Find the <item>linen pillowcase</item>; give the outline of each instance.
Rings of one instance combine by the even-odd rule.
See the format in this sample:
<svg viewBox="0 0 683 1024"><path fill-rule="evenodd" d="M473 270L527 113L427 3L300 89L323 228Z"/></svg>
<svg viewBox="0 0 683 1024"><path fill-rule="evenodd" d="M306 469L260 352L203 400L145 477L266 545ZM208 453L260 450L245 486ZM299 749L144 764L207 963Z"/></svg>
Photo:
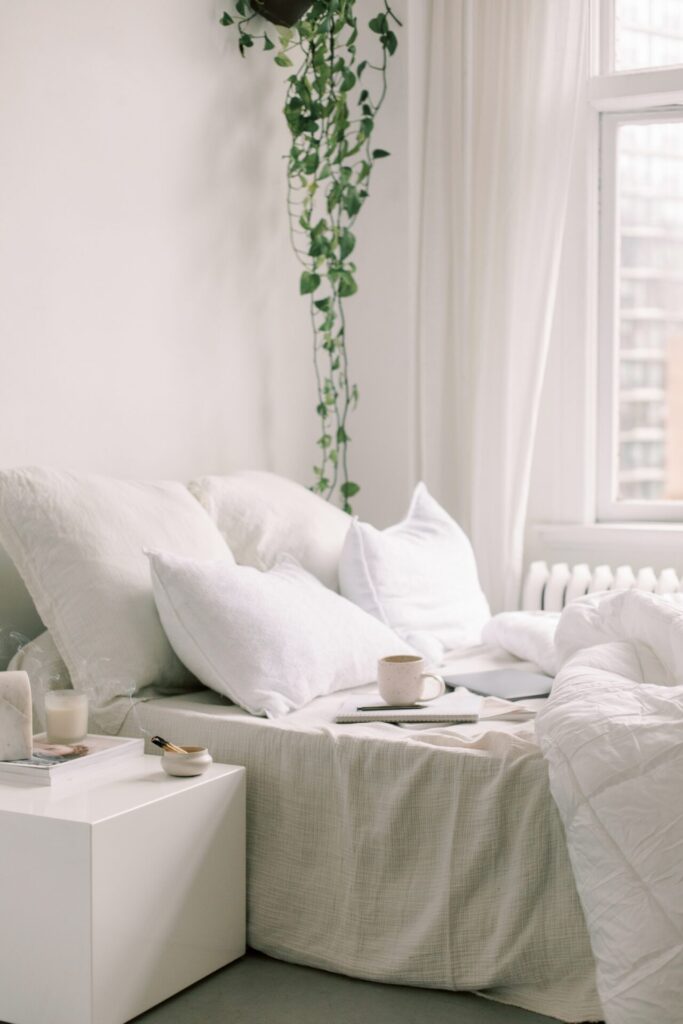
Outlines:
<svg viewBox="0 0 683 1024"><path fill-rule="evenodd" d="M306 704L315 697L376 680L377 660L387 654L415 653L387 627L323 585L291 559L284 559L268 572L232 564L229 560L199 561L152 550L149 555L155 597L160 618L177 655L205 685L227 697L253 714L277 718Z"/></svg>
<svg viewBox="0 0 683 1024"><path fill-rule="evenodd" d="M170 482L140 482L81 476L39 467L0 472L0 536L68 668L74 689L88 693L95 723L102 711L107 728L114 731L128 711L123 701L116 721L105 707L116 697L141 691L153 684L164 692L188 690L193 682L185 666L176 657L165 636L156 611L144 546L164 544L181 554L201 558L232 557L215 525L182 484Z"/></svg>
<svg viewBox="0 0 683 1024"><path fill-rule="evenodd" d="M467 536L445 510L430 496L423 482L416 487L407 516L402 522L383 531L354 519L347 536L340 561L340 587L342 595L385 623L433 664L440 664L446 651L480 643L482 628L490 617L488 604L479 584L474 554Z"/></svg>
<svg viewBox="0 0 683 1024"><path fill-rule="evenodd" d="M331 589L338 590L338 566L344 541L351 522L348 515L299 484L280 476L265 471L240 471L227 476L206 476L191 482L188 487L213 519L230 547L237 562L263 570L271 569L283 555L289 555Z"/></svg>

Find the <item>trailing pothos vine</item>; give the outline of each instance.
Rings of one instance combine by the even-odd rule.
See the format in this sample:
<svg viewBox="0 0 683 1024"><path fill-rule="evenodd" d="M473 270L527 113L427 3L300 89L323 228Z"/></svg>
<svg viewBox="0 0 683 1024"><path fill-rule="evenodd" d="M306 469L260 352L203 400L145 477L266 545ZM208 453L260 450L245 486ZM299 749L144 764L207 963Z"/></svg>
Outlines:
<svg viewBox="0 0 683 1024"><path fill-rule="evenodd" d="M316 411L320 421L319 457L312 489L329 500L338 494L343 508L351 513L351 500L361 488L349 475L349 414L358 402L358 389L349 376L345 301L358 291L354 256L356 220L367 198L375 161L390 155L386 150L372 147L375 121L387 93L387 65L398 44L394 29L401 24L386 0L368 25L377 46L377 57L358 59L359 32L354 0L315 0L294 28L266 25L247 0L233 0L233 13L224 13L220 23L236 27L238 47L243 56L259 42L264 50L272 50L276 65L293 69L289 76L284 112L292 136L287 165L289 222L292 246L301 264L300 293L310 297L317 396Z"/></svg>

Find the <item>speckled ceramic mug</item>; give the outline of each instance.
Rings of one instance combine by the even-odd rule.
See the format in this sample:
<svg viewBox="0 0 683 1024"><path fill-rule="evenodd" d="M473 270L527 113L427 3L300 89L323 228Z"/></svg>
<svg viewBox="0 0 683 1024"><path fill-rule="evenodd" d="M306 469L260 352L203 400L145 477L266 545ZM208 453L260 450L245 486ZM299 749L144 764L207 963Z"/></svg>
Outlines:
<svg viewBox="0 0 683 1024"><path fill-rule="evenodd" d="M442 695L447 690L444 681L439 675L424 671L425 659L415 655L395 655L382 658L378 662L378 682L380 695L387 704L396 705L410 704L432 700ZM425 694L425 682L429 678L437 683L437 692Z"/></svg>

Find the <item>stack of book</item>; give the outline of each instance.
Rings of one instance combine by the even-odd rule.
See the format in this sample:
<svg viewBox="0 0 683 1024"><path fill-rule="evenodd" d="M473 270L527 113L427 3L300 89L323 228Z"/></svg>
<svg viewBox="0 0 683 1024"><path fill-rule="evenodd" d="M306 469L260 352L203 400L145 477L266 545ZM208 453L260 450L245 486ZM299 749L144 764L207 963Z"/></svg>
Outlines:
<svg viewBox="0 0 683 1024"><path fill-rule="evenodd" d="M48 743L45 733L34 736L32 757L26 759L11 761L0 761L0 783L24 783L30 785L51 785L57 782L67 781L96 769L104 768L130 757L140 757L144 752L144 740L135 738L89 735L77 744L69 745Z"/></svg>

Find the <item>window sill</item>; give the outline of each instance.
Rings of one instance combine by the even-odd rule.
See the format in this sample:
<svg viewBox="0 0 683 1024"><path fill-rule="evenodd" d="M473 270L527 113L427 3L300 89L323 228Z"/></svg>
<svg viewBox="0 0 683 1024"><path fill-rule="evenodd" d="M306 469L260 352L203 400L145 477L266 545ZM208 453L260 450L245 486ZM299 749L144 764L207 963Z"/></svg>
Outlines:
<svg viewBox="0 0 683 1024"><path fill-rule="evenodd" d="M637 569L650 564L658 571L669 566L683 570L683 523L660 522L648 523L620 523L558 524L532 524L528 530L526 562L541 559L551 562L565 561L571 564L586 562L592 567L603 562L612 565L629 564Z"/></svg>

